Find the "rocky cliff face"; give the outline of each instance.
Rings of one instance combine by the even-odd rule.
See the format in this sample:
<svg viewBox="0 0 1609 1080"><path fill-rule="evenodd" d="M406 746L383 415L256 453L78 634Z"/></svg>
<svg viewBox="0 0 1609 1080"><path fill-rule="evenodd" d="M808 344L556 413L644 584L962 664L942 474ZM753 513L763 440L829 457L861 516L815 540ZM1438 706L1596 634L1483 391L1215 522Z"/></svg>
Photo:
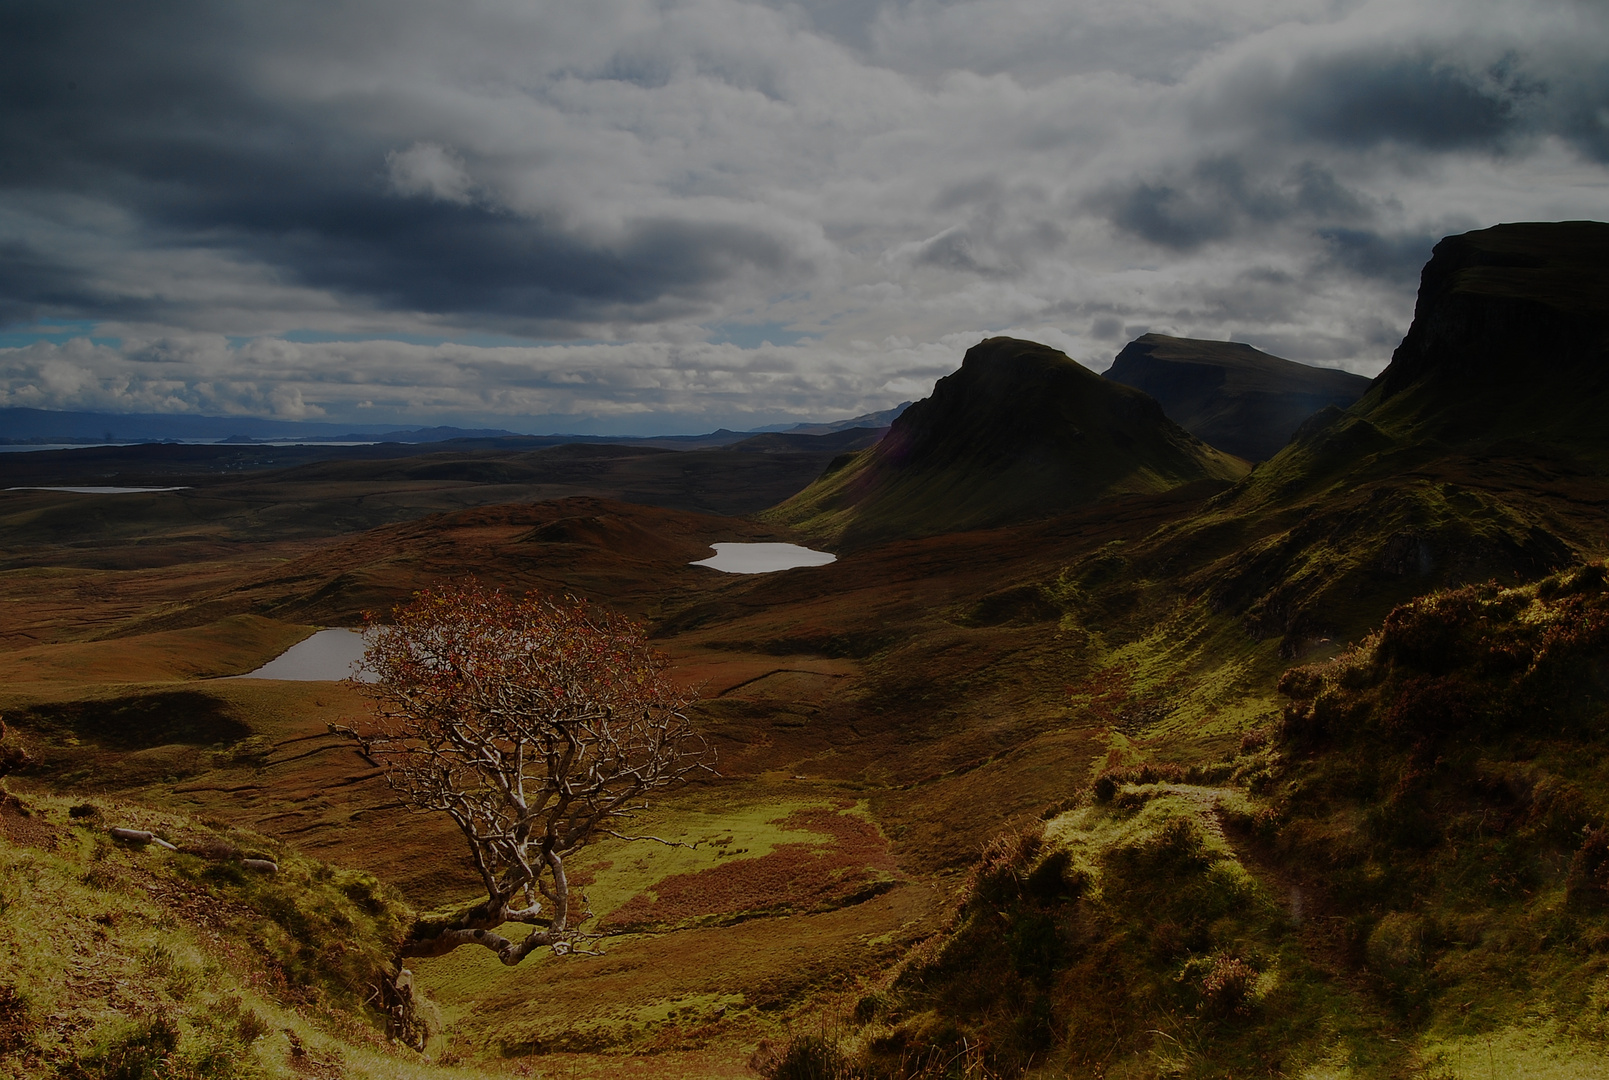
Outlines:
<svg viewBox="0 0 1609 1080"><path fill-rule="evenodd" d="M1124 347L1105 377L1155 397L1169 418L1209 444L1251 461L1266 460L1281 449L1304 420L1327 407L1347 408L1370 387L1367 379L1343 371L1311 367L1264 353L1248 345L1147 334Z"/></svg>
<svg viewBox="0 0 1609 1080"><path fill-rule="evenodd" d="M1442 239L1423 271L1413 324L1371 397L1380 403L1418 385L1433 381L1452 397L1501 385L1530 389L1541 383L1565 384L1582 378L1602 386L1609 359L1609 224L1594 222L1508 224Z"/></svg>
<svg viewBox="0 0 1609 1080"><path fill-rule="evenodd" d="M1236 552L1213 567L1209 587L1216 611L1236 613L1253 637L1280 637L1286 655L1298 655L1311 641L1360 634L1394 605L1428 590L1491 581L1515 585L1608 553L1603 509L1609 501L1609 224L1567 222L1506 225L1443 239L1424 270L1413 323L1387 370L1350 410L1327 409L1306 423L1284 450L1260 466L1200 524L1204 535L1216 528L1239 534ZM1168 542L1181 559L1204 542L1188 528Z"/></svg>

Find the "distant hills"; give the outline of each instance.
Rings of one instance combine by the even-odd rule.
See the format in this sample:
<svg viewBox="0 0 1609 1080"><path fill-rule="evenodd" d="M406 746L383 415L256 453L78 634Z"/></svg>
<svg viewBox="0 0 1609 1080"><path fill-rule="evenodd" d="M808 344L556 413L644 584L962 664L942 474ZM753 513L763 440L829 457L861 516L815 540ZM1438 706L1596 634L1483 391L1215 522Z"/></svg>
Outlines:
<svg viewBox="0 0 1609 1080"><path fill-rule="evenodd" d="M891 409L828 423L806 423L741 432L724 429L700 435L666 436L526 435L504 429L467 429L449 426L407 429L319 422L284 421L253 417L222 417L181 414L123 414L0 407L0 444L94 444L175 441L213 441L241 444L270 441L431 443L465 439L540 440L532 446L580 442L653 445L672 449L717 447L732 444L759 434L825 435L851 430L884 428L911 403L905 402Z"/></svg>
<svg viewBox="0 0 1609 1080"><path fill-rule="evenodd" d="M1278 452L1305 419L1327 407L1346 408L1363 395L1371 381L1343 371L1313 367L1279 358L1244 344L1146 334L1124 347L1105 377L1148 394L1158 401L1169 418L1209 444L1253 462L1268 459Z"/></svg>
<svg viewBox="0 0 1609 1080"><path fill-rule="evenodd" d="M242 442L295 439L314 441L362 441L429 442L460 438L511 437L516 433L500 429L466 429L450 427L407 429L319 422L285 421L246 416L223 417L182 414L120 414L82 411L61 411L14 407L0 409L0 443L107 443L176 440L208 440Z"/></svg>
<svg viewBox="0 0 1609 1080"><path fill-rule="evenodd" d="M766 515L814 539L851 547L897 537L927 535L1041 517L1114 493L1160 491L1199 479L1233 480L1245 472L1245 463L1207 445L1165 417L1159 405L1147 395L1104 379L1047 345L996 336L969 349L958 371L938 381L931 396L910 406L874 447L835 459L822 479Z"/></svg>

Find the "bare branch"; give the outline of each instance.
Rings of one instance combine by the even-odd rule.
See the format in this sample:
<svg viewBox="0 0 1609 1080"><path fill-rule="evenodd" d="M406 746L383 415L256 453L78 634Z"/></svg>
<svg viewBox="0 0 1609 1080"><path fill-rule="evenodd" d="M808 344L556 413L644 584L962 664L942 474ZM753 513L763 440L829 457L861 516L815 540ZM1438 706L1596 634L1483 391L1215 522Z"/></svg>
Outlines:
<svg viewBox="0 0 1609 1080"><path fill-rule="evenodd" d="M673 841L650 835L627 835L611 830L603 829L599 831L614 838L626 841L648 841L675 848L683 848L689 850L696 850L699 844L696 840L692 845L681 841Z"/></svg>
<svg viewBox="0 0 1609 1080"><path fill-rule="evenodd" d="M633 835L617 827L646 805L645 796L713 770L714 753L686 716L697 695L668 678L668 660L650 648L640 625L572 598L557 602L532 594L518 601L470 582L426 591L394 612L391 626L369 626L364 666L378 681L359 685L374 701L374 721L360 729L327 725L386 770L386 780L408 809L447 813L463 833L486 890L487 900L447 920L422 920L403 947L403 955L439 955L465 944L481 944L512 965L539 947L567 954L597 936L578 929L592 917L584 902L575 910L565 860L599 836L648 840L673 847L697 846L657 837ZM517 943L494 931L510 922L536 928Z"/></svg>

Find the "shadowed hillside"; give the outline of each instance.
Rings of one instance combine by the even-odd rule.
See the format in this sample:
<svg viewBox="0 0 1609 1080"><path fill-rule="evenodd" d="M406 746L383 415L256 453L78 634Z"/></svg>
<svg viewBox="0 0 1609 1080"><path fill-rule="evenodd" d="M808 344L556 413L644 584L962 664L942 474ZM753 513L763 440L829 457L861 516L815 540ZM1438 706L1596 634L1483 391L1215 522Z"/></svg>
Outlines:
<svg viewBox="0 0 1609 1080"><path fill-rule="evenodd" d="M1343 371L1306 366L1264 353L1248 345L1147 334L1126 345L1104 377L1154 396L1170 419L1209 444L1251 461L1264 461L1278 452L1305 419L1326 407L1347 408L1367 391L1370 380Z"/></svg>
<svg viewBox="0 0 1609 1080"><path fill-rule="evenodd" d="M1045 517L1112 494L1161 491L1200 479L1236 479L1244 470L1243 463L1204 444L1168 420L1153 399L1102 379L1061 353L1044 345L1002 337L988 339L969 350L959 371L939 381L930 397L907 408L881 442L857 455L837 458L818 482L764 516L817 540L851 548L893 538L924 536Z"/></svg>
<svg viewBox="0 0 1609 1080"><path fill-rule="evenodd" d="M1604 226L1507 226L1445 241L1427 271L1414 327L1386 378L1349 411L1328 410L1253 472L1164 420L1154 402L1035 344L992 339L870 449L787 433L713 453L584 448L321 463L137 504L75 503L47 492L9 493L14 567L0 575L1 709L35 756L14 790L170 808L376 875L417 906L459 905L476 874L444 819L399 815L381 772L329 729L367 707L353 685L199 679L248 671L303 635L465 573L510 590L572 591L647 621L682 682L702 688L695 719L718 752L722 777L657 802L640 830L687 847L605 842L578 864L597 919L628 933L597 957L543 958L506 971L492 956L448 955L413 969L444 1015L450 1052L527 1074L630 1077L798 1076L1095 1076L1580 1077L1605 1058L1604 586L1609 509L1602 399ZM808 462L837 467L779 510L842 548L834 564L744 577L691 565L716 541L781 539L783 526L706 512L743 505ZM147 546L163 571L75 567L93 542L112 560ZM189 536L215 561L176 570L173 539Z"/></svg>
<svg viewBox="0 0 1609 1080"><path fill-rule="evenodd" d="M1413 326L1375 386L1354 412L1399 440L1488 448L1522 457L1525 447L1499 447L1503 440L1543 441L1601 466L1609 457L1609 426L1602 421L1609 400L1609 224L1594 222L1508 224L1443 239L1424 270Z"/></svg>
<svg viewBox="0 0 1609 1080"><path fill-rule="evenodd" d="M1256 640L1277 639L1286 658L1362 636L1394 606L1431 590L1496 579L1507 584L1528 581L1605 553L1605 508L1609 506L1609 424L1609 366L1604 353L1609 324L1609 225L1591 223L1503 225L1441 241L1424 272L1413 326L1375 386L1349 410L1327 409L1307 421L1284 450L1212 502L1188 526L1156 535L1122 552L1125 586L1165 573L1171 587L1200 602L1203 613L1234 618ZM1073 579L1089 588L1112 573L1093 564L1073 569Z"/></svg>
<svg viewBox="0 0 1609 1080"><path fill-rule="evenodd" d="M853 1039L791 1046L793 1057L836 1060L842 1078L946 1074L941 1063L967 1058L997 1074L1092 1078L1114 1076L1598 1076L1605 1058L1604 951L1609 941L1609 804L1604 798L1609 602L1601 563L1521 589L1469 588L1427 597L1393 611L1378 634L1334 663L1291 669L1280 684L1290 699L1281 722L1250 733L1224 761L1187 768L1160 762L1109 768L1022 833L997 840L977 866L945 931L911 954L889 982L857 1003Z"/></svg>

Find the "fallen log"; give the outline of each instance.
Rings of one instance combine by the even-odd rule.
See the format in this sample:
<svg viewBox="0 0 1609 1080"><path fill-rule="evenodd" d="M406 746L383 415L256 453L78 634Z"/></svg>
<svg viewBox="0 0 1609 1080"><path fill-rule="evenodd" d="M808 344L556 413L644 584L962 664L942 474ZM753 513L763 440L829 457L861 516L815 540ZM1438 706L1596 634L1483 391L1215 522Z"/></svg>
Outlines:
<svg viewBox="0 0 1609 1080"><path fill-rule="evenodd" d="M115 838L129 842L141 844L147 844L154 843L170 851L178 851L177 846L156 836L152 832L141 830L118 827L109 829L110 834Z"/></svg>

